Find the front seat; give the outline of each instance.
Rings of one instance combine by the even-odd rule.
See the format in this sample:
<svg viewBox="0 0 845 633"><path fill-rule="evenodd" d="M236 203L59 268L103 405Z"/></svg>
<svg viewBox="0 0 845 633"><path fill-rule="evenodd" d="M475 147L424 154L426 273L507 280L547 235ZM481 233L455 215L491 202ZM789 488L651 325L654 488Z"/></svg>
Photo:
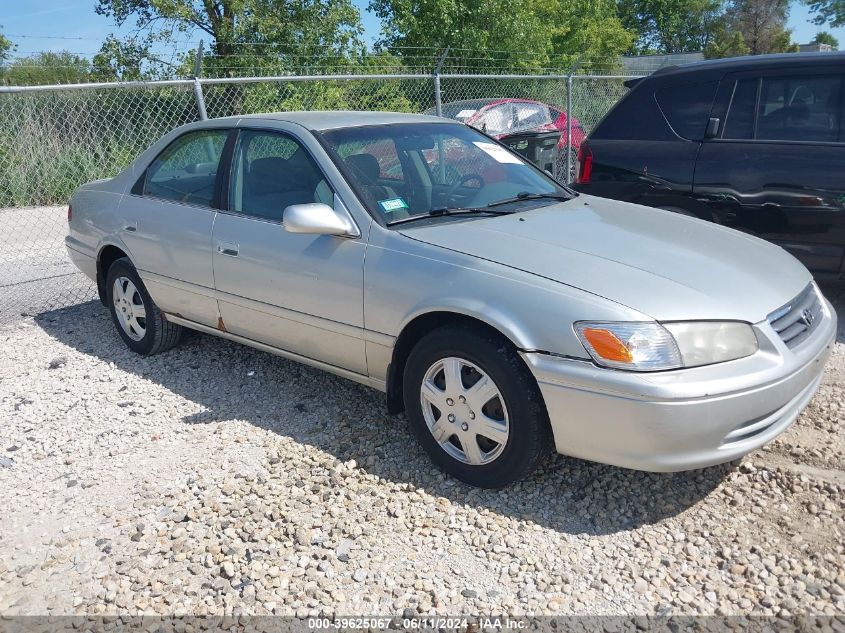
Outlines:
<svg viewBox="0 0 845 633"><path fill-rule="evenodd" d="M374 206L378 207L378 202L391 199L398 197L396 191L389 187L378 183L381 171L377 158L371 154L365 153L351 155L346 158L346 162L359 178L370 203Z"/></svg>
<svg viewBox="0 0 845 633"><path fill-rule="evenodd" d="M284 208L292 204L299 204L313 201L314 189L315 185L309 182L300 165L290 159L278 157L266 157L253 160L248 171L243 194L245 210L252 214L271 219L282 220Z"/></svg>

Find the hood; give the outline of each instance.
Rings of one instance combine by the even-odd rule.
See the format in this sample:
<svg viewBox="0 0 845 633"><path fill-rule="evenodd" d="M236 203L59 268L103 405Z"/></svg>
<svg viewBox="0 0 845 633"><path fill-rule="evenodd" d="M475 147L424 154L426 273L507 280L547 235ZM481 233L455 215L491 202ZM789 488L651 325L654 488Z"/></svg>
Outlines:
<svg viewBox="0 0 845 633"><path fill-rule="evenodd" d="M811 280L811 275L797 260L781 248L764 241L718 225L667 211L583 195L568 201L513 215L458 221L444 221L435 225L403 228L401 232L411 238L540 276L598 295L641 312L658 321L701 319L743 320L755 324L796 296Z"/></svg>

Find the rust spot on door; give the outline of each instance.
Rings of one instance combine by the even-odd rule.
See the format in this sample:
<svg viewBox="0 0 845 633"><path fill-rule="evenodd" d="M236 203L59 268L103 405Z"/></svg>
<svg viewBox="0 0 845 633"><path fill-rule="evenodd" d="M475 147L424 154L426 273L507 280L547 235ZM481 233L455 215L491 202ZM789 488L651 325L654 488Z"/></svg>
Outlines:
<svg viewBox="0 0 845 633"><path fill-rule="evenodd" d="M217 326L218 330L222 331L223 332L227 332L224 322L221 316L218 319L218 324Z"/></svg>

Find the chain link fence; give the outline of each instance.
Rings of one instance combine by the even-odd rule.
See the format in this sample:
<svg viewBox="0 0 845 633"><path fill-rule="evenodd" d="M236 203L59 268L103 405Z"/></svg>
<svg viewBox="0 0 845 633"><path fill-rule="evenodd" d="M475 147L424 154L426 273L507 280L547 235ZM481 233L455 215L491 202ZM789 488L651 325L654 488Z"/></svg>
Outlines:
<svg viewBox="0 0 845 633"><path fill-rule="evenodd" d="M93 284L73 267L65 254L66 204L74 189L86 181L114 176L145 148L176 126L203 118L275 111L310 110L365 110L421 112L464 100L516 98L540 101L567 115L572 129L564 125L555 168L559 180L569 181L579 142L625 92L624 76L576 75L474 75L388 74L181 80L129 84L82 84L74 86L0 87L0 224L0 322L92 299L97 295Z"/></svg>

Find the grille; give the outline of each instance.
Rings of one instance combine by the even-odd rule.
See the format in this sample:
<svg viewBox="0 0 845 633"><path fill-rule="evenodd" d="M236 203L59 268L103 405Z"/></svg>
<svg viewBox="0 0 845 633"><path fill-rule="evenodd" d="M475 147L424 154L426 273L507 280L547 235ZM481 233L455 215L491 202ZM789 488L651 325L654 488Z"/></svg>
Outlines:
<svg viewBox="0 0 845 633"><path fill-rule="evenodd" d="M784 343L791 349L799 345L808 338L821 321L822 317L822 303L820 295L812 282L797 296L791 301L768 316L768 321Z"/></svg>

